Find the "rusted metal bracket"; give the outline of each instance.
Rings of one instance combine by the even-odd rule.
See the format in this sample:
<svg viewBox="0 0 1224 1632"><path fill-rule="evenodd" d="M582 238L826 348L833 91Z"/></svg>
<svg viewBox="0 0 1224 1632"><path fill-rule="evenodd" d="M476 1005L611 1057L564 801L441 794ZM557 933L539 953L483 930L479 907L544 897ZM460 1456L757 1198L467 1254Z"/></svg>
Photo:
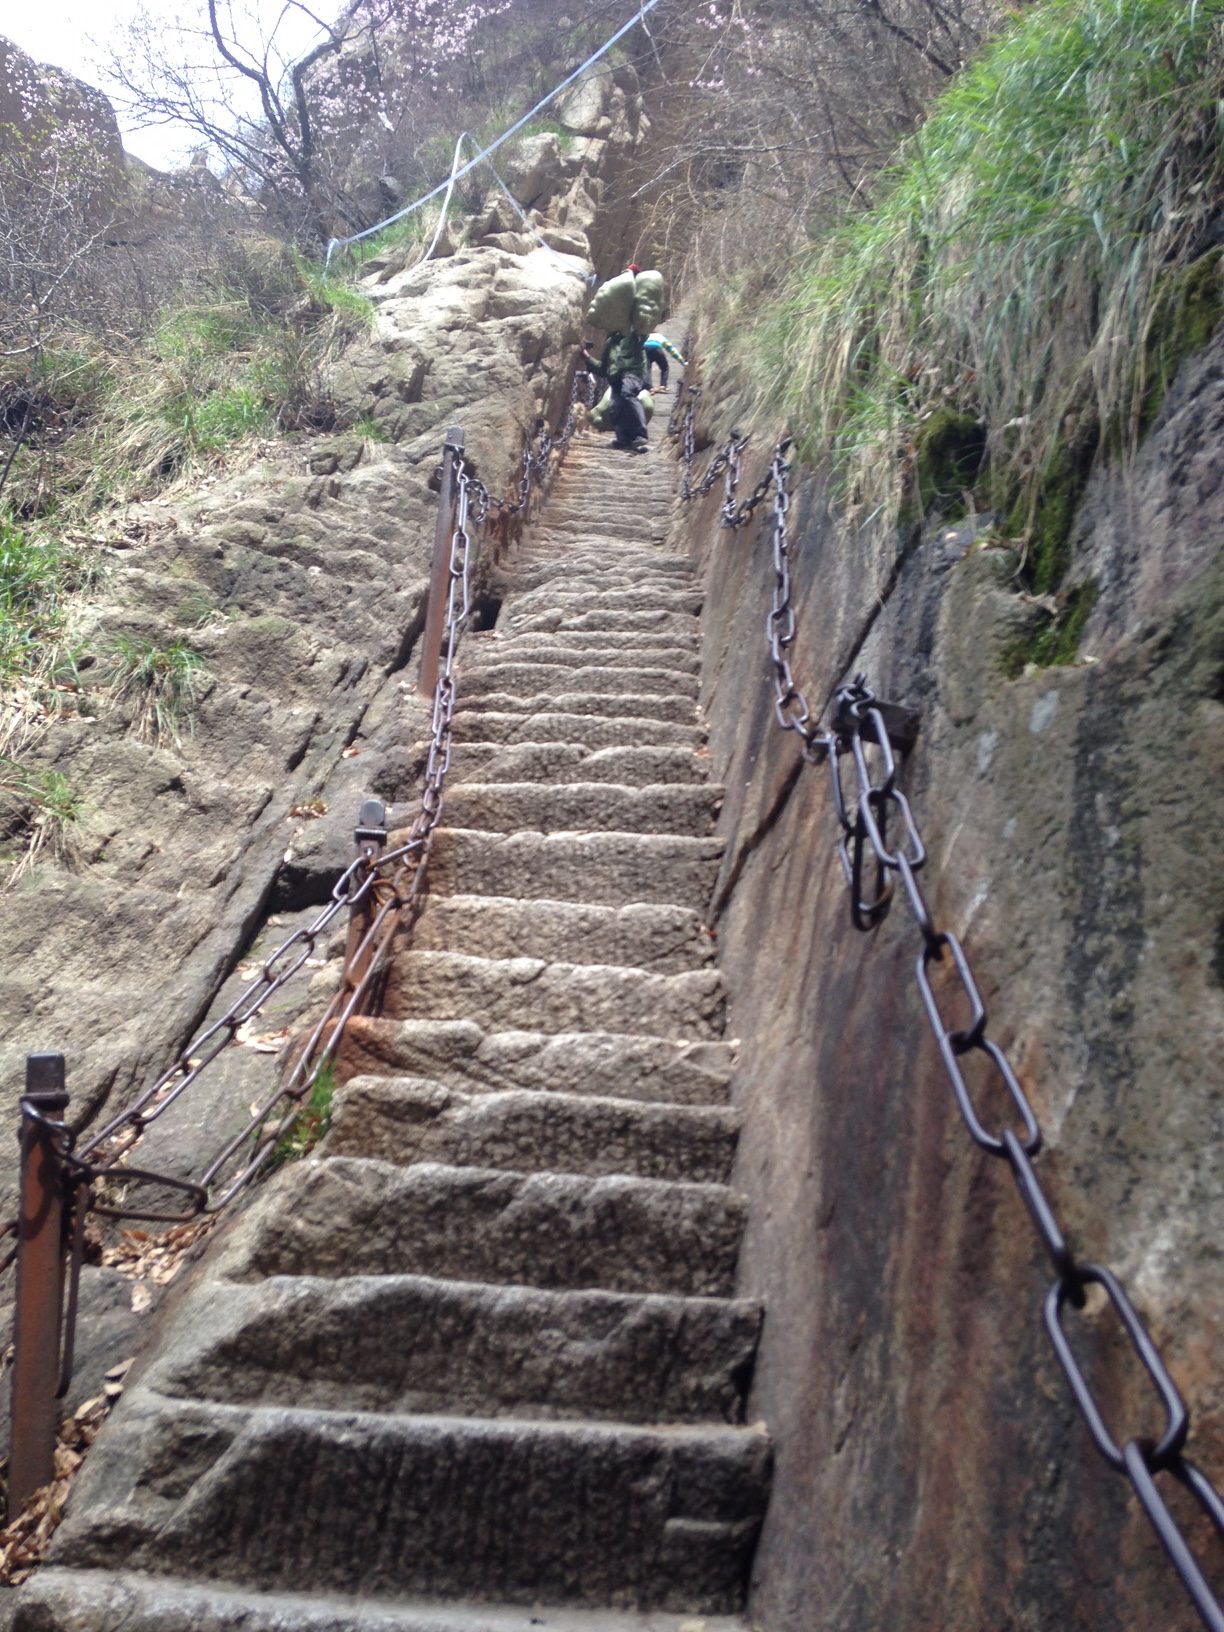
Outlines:
<svg viewBox="0 0 1224 1632"><path fill-rule="evenodd" d="M364 944L378 909L378 903L373 890L367 890L350 910L344 969L344 986L349 991L355 991L364 978L373 954L373 948ZM354 835L358 856L369 866L375 865L387 844L386 808L382 800L376 797L368 797L361 803Z"/></svg>
<svg viewBox="0 0 1224 1632"><path fill-rule="evenodd" d="M451 548L455 524L457 497L457 469L463 456L464 432L457 426L447 430L440 467L439 502L427 599L427 607L417 688L419 695L433 699L436 687L442 637L445 624L450 570Z"/></svg>
<svg viewBox="0 0 1224 1632"><path fill-rule="evenodd" d="M63 1054L39 1053L27 1057L26 1090L20 1101L21 1180L14 1330L14 1361L11 1394L11 1445L7 1515L13 1519L36 1490L53 1479L60 1371L60 1339L63 1285L64 1210L63 1113L68 1105Z"/></svg>
<svg viewBox="0 0 1224 1632"><path fill-rule="evenodd" d="M853 699L844 692L839 694L838 705L833 719L832 730L839 736L849 737L856 728L864 740L876 742L876 732L871 712L878 713L882 720L889 743L894 750L907 753L913 749L920 729L921 717L920 711L902 704L876 699L871 703L871 710L858 719L851 713Z"/></svg>

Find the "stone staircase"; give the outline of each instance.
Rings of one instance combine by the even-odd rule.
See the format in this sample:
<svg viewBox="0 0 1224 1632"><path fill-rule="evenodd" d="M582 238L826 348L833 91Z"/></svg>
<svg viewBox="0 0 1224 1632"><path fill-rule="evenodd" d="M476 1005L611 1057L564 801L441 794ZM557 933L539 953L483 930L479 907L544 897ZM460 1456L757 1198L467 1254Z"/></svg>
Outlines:
<svg viewBox="0 0 1224 1632"><path fill-rule="evenodd" d="M17 1632L581 1632L688 1632L737 1626L769 1478L769 1442L742 1419L761 1311L733 1294L745 1204L727 1185L737 1136L720 979L702 917L719 859L696 705L699 595L687 564L660 548L676 470L656 443L645 460L580 440L515 570L496 628L464 641L453 770L431 866L429 902L389 981L384 1014L355 1023L346 1046L358 1072L339 1093L332 1130L318 1156L281 1173L213 1253L85 1467L50 1566L20 1593Z"/></svg>

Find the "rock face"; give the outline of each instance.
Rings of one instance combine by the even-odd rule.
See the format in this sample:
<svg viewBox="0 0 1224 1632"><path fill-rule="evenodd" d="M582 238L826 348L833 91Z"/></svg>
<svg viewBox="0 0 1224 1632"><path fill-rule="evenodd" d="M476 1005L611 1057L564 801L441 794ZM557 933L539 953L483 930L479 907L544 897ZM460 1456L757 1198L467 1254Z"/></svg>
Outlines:
<svg viewBox="0 0 1224 1632"><path fill-rule="evenodd" d="M921 943L900 893L883 925L867 936L852 929L825 772L802 767L794 737L775 726L763 629L773 588L768 539L720 533L711 498L689 534L707 573L704 685L715 769L728 788L716 925L740 1052L734 1094L745 1115L736 1179L755 1200L740 1283L770 1309L750 1408L778 1439L776 1485L757 1560L753 1616L774 1632L810 1628L814 1602L826 1632L1081 1628L1155 1632L1195 1617L1134 1499L1093 1449L1040 1323L1050 1272L1005 1164L976 1151L961 1121L913 979ZM990 1036L1004 1047L1045 1129L1039 1170L1078 1255L1119 1272L1194 1412L1190 1452L1219 1483L1224 1476L1224 1275L1218 1250L1224 1191L1219 1063L1224 1035L1223 884L1214 857L1224 745L1224 590L1219 452L1208 433L1222 409L1220 340L1184 373L1131 473L1098 476L1083 506L1078 552L1105 585L1078 664L1004 679L1000 659L1034 615L1016 597L1007 553L972 549L972 528L933 529L898 556L889 541L872 554L839 524L820 482L801 482L791 509L798 635L790 660L815 712L837 684L864 669L879 694L921 709L921 734L901 773L930 855L922 881L936 920L964 942L990 1013ZM1160 1432L1162 1416L1145 1375L1119 1342L1116 1322L1095 1305L1068 1320L1117 1438ZM978 1069L969 1084L988 1126L1007 1122L997 1085ZM1206 1561L1213 1547L1191 1510L1181 1509ZM940 987L953 1025L967 1011L954 988Z"/></svg>
<svg viewBox="0 0 1224 1632"><path fill-rule="evenodd" d="M744 1202L728 1185L739 1119L725 1102L733 1050L722 1040L723 994L698 917L719 859L696 710L696 604L689 567L658 547L675 467L633 461L634 491L626 491L626 454L578 446L540 527L514 561L497 627L468 641L459 663L468 751L437 847L420 939L396 958L381 1017L354 1021L347 1079L319 1156L279 1174L207 1264L90 1457L49 1567L17 1595L13 1632L377 1627L404 1632L553 1628L560 1632L733 1632L768 1488L769 1440L742 1420L761 1309L734 1295ZM685 774L658 786L639 728L656 717L684 730ZM639 779L586 781L586 758L611 721ZM533 775L497 762L507 735L482 724L511 715L516 745L545 749ZM539 722L565 717L575 758L560 772ZM582 532L584 510L614 517L617 542ZM592 637L617 660L592 664ZM591 886L622 870L622 888Z"/></svg>
<svg viewBox="0 0 1224 1632"><path fill-rule="evenodd" d="M0 1061L9 1106L16 1104L26 1052L52 1048L66 1053L75 1117L109 1096L117 1102L170 1061L249 948L267 910L322 902L351 854L351 829L361 796L406 799L418 762L409 751L423 714L407 664L420 622L437 505L427 486L448 425L459 422L493 492L506 491L518 470L522 436L541 413L556 417L568 387L586 292L586 263L539 249L518 257L482 247L421 268L404 288L383 285L374 334L347 354L336 387L355 417L364 413L394 441L375 442L350 434L271 451L263 462L177 506L150 504L109 548L113 571L87 637L100 659L83 675L96 701L88 717L61 720L25 757L86 792L81 851L75 868L36 867L6 897L2 993L7 1022ZM197 704L175 740L155 745L136 735L131 707L109 705L111 673L106 656L119 636L163 646L180 639L203 660ZM0 1189L11 1197L15 1175L4 1171Z"/></svg>

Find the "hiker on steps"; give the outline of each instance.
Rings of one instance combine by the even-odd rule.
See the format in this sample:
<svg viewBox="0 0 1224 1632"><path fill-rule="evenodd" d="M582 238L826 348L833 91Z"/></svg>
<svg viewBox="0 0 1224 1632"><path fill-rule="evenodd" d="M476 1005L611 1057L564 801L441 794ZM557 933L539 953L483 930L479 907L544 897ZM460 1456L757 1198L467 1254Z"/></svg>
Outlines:
<svg viewBox="0 0 1224 1632"><path fill-rule="evenodd" d="M647 388L652 390L653 368L657 367L659 371L659 382L658 389L660 393L668 391L669 367L669 357L682 368L686 367L686 360L672 341L665 335L660 332L652 332L645 341L646 376Z"/></svg>
<svg viewBox="0 0 1224 1632"><path fill-rule="evenodd" d="M647 369L644 338L634 333L613 332L609 335L600 360L595 359L584 340L582 350L586 365L594 374L608 381L612 396L610 411L617 447L637 453L645 453L648 447L646 416L638 397L645 387Z"/></svg>

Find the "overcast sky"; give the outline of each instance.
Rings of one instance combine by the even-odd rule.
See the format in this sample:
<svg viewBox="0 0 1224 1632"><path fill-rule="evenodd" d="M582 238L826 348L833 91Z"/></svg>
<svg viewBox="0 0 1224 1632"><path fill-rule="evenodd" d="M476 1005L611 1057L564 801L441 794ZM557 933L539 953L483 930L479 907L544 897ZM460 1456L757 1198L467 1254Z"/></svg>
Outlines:
<svg viewBox="0 0 1224 1632"><path fill-rule="evenodd" d="M141 8L140 0L0 0L0 33L38 61L53 64L106 91L103 74L93 65L105 52L106 41ZM186 163L188 149L199 140L172 128L133 131L117 108L126 148L149 163L163 169ZM178 8L178 0L144 0L143 8L152 14L169 14Z"/></svg>

